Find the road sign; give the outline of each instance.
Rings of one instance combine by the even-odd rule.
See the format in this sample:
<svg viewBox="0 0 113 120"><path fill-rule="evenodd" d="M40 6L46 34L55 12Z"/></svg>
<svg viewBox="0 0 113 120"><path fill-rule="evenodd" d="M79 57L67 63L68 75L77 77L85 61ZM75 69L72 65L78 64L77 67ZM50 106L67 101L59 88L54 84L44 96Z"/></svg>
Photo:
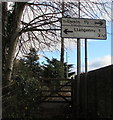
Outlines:
<svg viewBox="0 0 113 120"><path fill-rule="evenodd" d="M106 22L105 20L97 19L84 19L74 18L76 19L72 18L62 18L62 37L67 38L82 38L97 39L106 39Z"/></svg>

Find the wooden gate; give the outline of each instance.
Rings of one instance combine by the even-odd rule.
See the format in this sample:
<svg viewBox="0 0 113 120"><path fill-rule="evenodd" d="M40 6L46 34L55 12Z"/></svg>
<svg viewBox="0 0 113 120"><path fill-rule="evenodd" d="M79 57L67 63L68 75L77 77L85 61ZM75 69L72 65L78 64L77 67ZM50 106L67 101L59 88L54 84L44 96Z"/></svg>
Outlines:
<svg viewBox="0 0 113 120"><path fill-rule="evenodd" d="M71 84L72 86L72 80L70 79L63 79L59 78L61 79L55 78L50 78L46 79L48 78L42 78L44 79L40 79L41 86L42 92L42 97L41 101L43 102L54 103L70 103L71 105L72 99L72 89Z"/></svg>

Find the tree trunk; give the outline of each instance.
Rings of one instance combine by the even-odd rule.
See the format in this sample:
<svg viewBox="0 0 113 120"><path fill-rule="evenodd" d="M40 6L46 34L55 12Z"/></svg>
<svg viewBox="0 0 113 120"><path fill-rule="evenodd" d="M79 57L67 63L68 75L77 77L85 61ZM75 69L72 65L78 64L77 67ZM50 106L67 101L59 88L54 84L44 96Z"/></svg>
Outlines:
<svg viewBox="0 0 113 120"><path fill-rule="evenodd" d="M2 2L2 63L3 61L2 66L2 70L4 70L5 58L5 48L6 36L6 32L7 18L7 2Z"/></svg>
<svg viewBox="0 0 113 120"><path fill-rule="evenodd" d="M15 55L17 43L20 33L19 35L19 29L20 25L19 27L20 23L22 14L26 3L22 2L16 2L14 8L14 9L11 15L9 16L12 18L11 21L10 20L9 22L7 18L8 23L7 21L7 25L10 24L11 28L9 28L9 32L7 27L7 30L8 34L7 32L7 37L8 38L4 39L7 45L5 46L4 51L7 49L8 49L8 51L5 64L4 78L3 76L4 80L3 82L7 83L8 82L11 80L11 76L13 67L13 62Z"/></svg>

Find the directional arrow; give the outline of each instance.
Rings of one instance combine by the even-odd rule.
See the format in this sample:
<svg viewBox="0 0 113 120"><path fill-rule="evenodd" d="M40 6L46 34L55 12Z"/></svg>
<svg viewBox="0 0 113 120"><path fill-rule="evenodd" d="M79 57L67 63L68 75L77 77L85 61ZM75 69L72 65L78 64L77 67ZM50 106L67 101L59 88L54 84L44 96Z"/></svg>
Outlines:
<svg viewBox="0 0 113 120"><path fill-rule="evenodd" d="M68 31L70 30L66 29L63 31L65 34L72 33L74 31Z"/></svg>
<svg viewBox="0 0 113 120"><path fill-rule="evenodd" d="M99 24L101 27L103 24L103 22L101 21L97 22L95 22L95 24Z"/></svg>

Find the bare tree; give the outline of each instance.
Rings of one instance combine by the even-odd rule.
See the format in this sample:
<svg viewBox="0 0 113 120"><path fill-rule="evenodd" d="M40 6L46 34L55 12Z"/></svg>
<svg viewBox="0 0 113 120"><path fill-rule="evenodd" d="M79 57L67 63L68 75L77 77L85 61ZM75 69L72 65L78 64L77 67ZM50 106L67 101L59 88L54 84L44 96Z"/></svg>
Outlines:
<svg viewBox="0 0 113 120"><path fill-rule="evenodd" d="M60 29L61 25L60 23L60 19L58 19L62 17L62 3L60 0L56 2L37 1L39 2L32 1L26 2L16 2L12 4L11 10L8 10L8 4L6 3L2 3L2 10L3 14L2 17L2 21L3 39L2 37L3 43L3 70L4 80L8 82L9 81L11 80L11 76L13 67L13 61L15 57L15 52L17 56L20 51L23 55L29 48L30 47L34 47L38 49L39 50L44 50L46 46L47 49L54 48L61 42L60 33ZM106 0L101 0L97 3L98 2L87 1L81 2L81 17L94 18L96 19L102 17L106 14L110 19L111 17L109 11L110 10L109 6L109 2L103 2ZM77 17L78 15L78 1L74 2L71 2L71 0L67 1L69 2L65 2L65 9L64 16L67 17Z"/></svg>

